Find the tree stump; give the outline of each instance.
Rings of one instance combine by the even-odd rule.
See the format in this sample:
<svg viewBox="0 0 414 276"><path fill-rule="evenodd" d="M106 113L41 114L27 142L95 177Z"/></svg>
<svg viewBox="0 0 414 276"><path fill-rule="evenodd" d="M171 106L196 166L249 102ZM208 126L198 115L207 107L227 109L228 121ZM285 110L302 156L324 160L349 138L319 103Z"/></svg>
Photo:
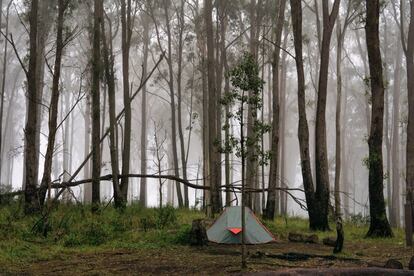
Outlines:
<svg viewBox="0 0 414 276"><path fill-rule="evenodd" d="M206 231L206 225L204 220L202 219L197 219L192 221L192 227L190 233L190 244L193 246L203 246L208 244L208 239Z"/></svg>

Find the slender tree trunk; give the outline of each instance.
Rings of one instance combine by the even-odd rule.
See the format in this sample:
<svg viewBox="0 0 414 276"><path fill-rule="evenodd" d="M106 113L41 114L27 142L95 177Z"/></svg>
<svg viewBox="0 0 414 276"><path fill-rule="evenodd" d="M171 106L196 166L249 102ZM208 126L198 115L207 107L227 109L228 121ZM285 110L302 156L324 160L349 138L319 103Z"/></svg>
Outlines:
<svg viewBox="0 0 414 276"><path fill-rule="evenodd" d="M302 176L305 193L305 196L308 209L310 228L315 229L319 228L317 216L319 211L315 207L315 198L309 151L309 130L307 120L306 111L305 80L303 63L302 40L302 5L301 0L290 0L291 6L291 16L293 29L296 63L298 82L298 105L299 117L298 134L300 154L301 162Z"/></svg>
<svg viewBox="0 0 414 276"><path fill-rule="evenodd" d="M344 32L342 32L341 20L339 19L336 23L337 38L336 65L337 76L336 115L335 119L336 133L335 137L336 141L335 152L335 178L334 187L335 209L335 217L341 217L341 197L340 193L341 173L341 158L342 160L341 152L342 154L341 147L343 146L341 143L342 136L341 132L342 126L341 118L342 114L342 74L341 70L342 60L342 52L344 37Z"/></svg>
<svg viewBox="0 0 414 276"><path fill-rule="evenodd" d="M101 62L100 63L101 56L100 52L101 36L101 32L100 30L103 19L101 16L102 14L103 5L102 0L94 0L94 13L93 36L92 65L92 85L91 89L92 103L92 110L91 114L92 126L92 152L93 150L92 159L92 199L93 209L96 209L98 204L100 203L100 180L99 180L101 169L100 142L100 84Z"/></svg>
<svg viewBox="0 0 414 276"><path fill-rule="evenodd" d="M64 123L64 128L62 138L63 149L62 153L63 161L63 181L67 182L70 178L70 169L69 164L70 154L69 150L70 136L70 118L67 118ZM65 108L64 113L65 115L69 113L70 107L70 96L69 92L65 92L64 102L64 106ZM65 202L69 202L71 197L71 196L68 189L66 189L63 194L61 199ZM63 111L63 97L62 99L62 105L61 107Z"/></svg>
<svg viewBox="0 0 414 276"><path fill-rule="evenodd" d="M227 58L227 53L225 39L228 23L227 9L227 5L225 5L225 1L220 1L221 7L221 30L220 34L221 38L220 42L221 60L225 74L230 70ZM225 154L225 175L226 197L225 201L227 206L231 206L231 174L230 153L226 151ZM224 132L226 146L230 141L230 120L229 115L230 109L228 105L226 105L224 110L225 114L225 127ZM223 94L226 95L230 92L230 83L229 78L225 75L224 82L224 89Z"/></svg>
<svg viewBox="0 0 414 276"><path fill-rule="evenodd" d="M218 152L215 143L217 136L217 129L216 122L217 124L216 112L217 108L216 93L216 81L215 68L214 47L213 30L212 15L213 9L212 4L212 0L204 0L204 13L206 26L207 48L207 75L208 81L207 83L209 100L208 103L208 113L209 135L208 139L209 163L210 193L210 197L211 215L219 213L221 208L221 193L217 184L219 183L218 178L218 171L220 164L218 158Z"/></svg>
<svg viewBox="0 0 414 276"><path fill-rule="evenodd" d="M256 62L258 58L258 33L259 35L258 10L261 8L260 5L262 1L256 2L256 0L251 0L250 3L250 36L249 46L251 55L253 56ZM257 169L257 164L255 156L256 152L254 145L248 145L246 160L246 187L251 189L256 187L256 182L258 170ZM247 119L247 128L246 139L249 140L253 139L254 132L253 127L254 122L257 118L257 110L254 110L252 105L248 104ZM259 212L261 210L256 210L256 204L254 204L255 196L253 193L246 193L246 206L253 209L255 212ZM250 90L249 98L252 92Z"/></svg>
<svg viewBox="0 0 414 276"><path fill-rule="evenodd" d="M346 150L348 148L347 145L347 116L346 116L348 108L347 92L348 90L348 81L349 80L345 79L344 87L343 102L343 109L341 121L343 126L341 136L341 155L342 161L341 176L342 174L341 182L341 186L345 193L344 200L344 206L343 206L345 218L348 218L350 213L350 196L356 197L350 194L349 170L348 164L351 156L351 153Z"/></svg>
<svg viewBox="0 0 414 276"><path fill-rule="evenodd" d="M326 134L326 109L328 78L330 43L333 29L339 9L340 0L335 0L330 14L329 11L329 0L323 0L322 4L323 16L323 29L321 51L321 57L319 75L317 102L315 134L315 164L316 186L315 202L318 206L319 214L315 223L315 227L320 230L324 231L329 229L328 217L329 209L329 191L330 189Z"/></svg>
<svg viewBox="0 0 414 276"><path fill-rule="evenodd" d="M366 6L367 10L365 30L370 72L370 79L372 98L371 128L368 142L369 148L369 190L370 212L370 227L367 236L372 237L392 237L392 231L388 222L385 209L385 202L383 192L383 157L382 152L384 105L384 93L383 72L380 48L379 33L379 15L380 5L379 0L366 0Z"/></svg>
<svg viewBox="0 0 414 276"><path fill-rule="evenodd" d="M177 177L179 176L178 154L177 143L177 127L175 95L174 84L174 77L172 61L172 37L170 23L169 10L169 4L168 0L164 0L164 8L166 24L167 40L168 40L167 61L169 70L169 78L168 83L170 92L171 124L171 134L173 154L174 168L174 172ZM178 203L179 207L183 207L184 203L182 194L181 189L181 184L178 182L176 182L176 186Z"/></svg>
<svg viewBox="0 0 414 276"><path fill-rule="evenodd" d="M368 77L369 73L368 70L369 70L366 58L366 52L363 50L361 41L358 29L356 32L355 30L356 39L358 47L359 53L363 62L364 68L364 82ZM364 87L366 88L364 100L365 98L365 114L366 120L367 136L369 135L370 129L371 120L370 107L370 94L368 91L368 87Z"/></svg>
<svg viewBox="0 0 414 276"><path fill-rule="evenodd" d="M124 133L122 157L122 175L126 175L129 174L130 163L131 131L131 107L129 85L129 58L131 37L132 33L131 12L131 0L121 0L121 14L122 36L122 62L123 84L123 96L125 112L124 129ZM127 199L128 189L128 177L121 177L120 187L122 195L125 200Z"/></svg>
<svg viewBox="0 0 414 276"><path fill-rule="evenodd" d="M400 116L400 101L401 79L402 55L402 49L399 44L397 50L396 59L394 72L393 101L392 143L391 155L392 163L392 208L390 214L390 222L391 226L395 227L399 227L401 222L400 213L400 159L399 155L400 149L399 130Z"/></svg>
<svg viewBox="0 0 414 276"><path fill-rule="evenodd" d="M187 167L184 137L182 122L182 86L183 54L183 37L185 25L185 16L184 11L185 1L181 0L181 5L178 13L177 14L179 23L178 24L178 34L177 67L177 111L178 133L180 145L181 165L182 167L183 179L187 179ZM184 185L184 207L189 208L188 187Z"/></svg>
<svg viewBox="0 0 414 276"><path fill-rule="evenodd" d="M141 173L146 175L147 169L147 98L147 87L148 86L144 85L142 91L141 116ZM143 62L142 69L144 78L146 77L148 64L149 44L150 40L149 35L149 20L148 16L144 15L143 16ZM146 178L141 178L140 183L140 192L139 201L141 205L146 206L147 204L147 182ZM162 198L160 198L160 208L162 207ZM160 186L160 197L162 191Z"/></svg>
<svg viewBox="0 0 414 276"><path fill-rule="evenodd" d="M112 47L110 48L107 46L111 43L106 39L105 24L103 20L100 27L102 35L103 55L105 77L107 88L108 94L109 116L109 132L110 152L112 175L119 175L118 142L117 144L116 133L117 126L116 115L116 89L115 82L114 61L114 57L112 51ZM122 193L118 178L116 176L113 180L113 195L114 199L115 207L120 208L124 208L126 204L126 198L124 193ZM102 14L99 16L103 18L103 9L99 9ZM109 39L113 39L111 35L109 35ZM111 23L109 27L111 29Z"/></svg>
<svg viewBox="0 0 414 276"><path fill-rule="evenodd" d="M91 96L89 92L86 96L85 106L84 123L84 156L86 157L89 153L91 150ZM84 185L83 190L84 203L89 204L91 203L92 199L92 186L90 185ZM91 176L90 161L87 161L84 167L83 175L85 179L87 179L91 178Z"/></svg>
<svg viewBox="0 0 414 276"><path fill-rule="evenodd" d="M283 29L285 9L286 0L280 0L277 9L277 19L274 31L276 45L273 50L272 71L272 110L273 114L272 119L272 127L271 152L269 180L269 188L265 212L263 213L264 218L271 220L275 219L276 211L278 208L276 198L278 194L276 190L278 179L277 173L278 171L278 163L280 144L279 146L280 130L280 104L279 100L280 98L279 91L280 87L279 78L279 72L280 50L281 40Z"/></svg>
<svg viewBox="0 0 414 276"><path fill-rule="evenodd" d="M286 118L287 112L286 108L287 84L287 53L283 51L281 61L281 91L280 108L281 112L280 133L281 140L280 144L281 152L280 172L281 186L284 188L288 188L287 184L286 175ZM287 193L280 193L281 201L281 215L286 216L287 214ZM283 43L283 48L286 49L289 35L289 31L286 23L284 29L285 35Z"/></svg>
<svg viewBox="0 0 414 276"><path fill-rule="evenodd" d="M390 125L390 113L389 108L390 104L389 95L388 91L389 91L388 85L389 81L388 66L388 32L387 18L384 16L384 40L383 47L384 69L384 90L385 100L384 105L385 125L384 132L385 148L386 152L385 157L386 155L386 169L385 174L389 176L386 178L387 200L388 202L387 206L388 212L388 216L391 216L392 205L393 205L392 199L391 174L391 139L390 134L391 136Z"/></svg>
<svg viewBox="0 0 414 276"><path fill-rule="evenodd" d="M37 185L38 165L37 161L38 149L36 146L36 128L38 117L38 112L37 95L38 97L36 78L36 71L37 67L36 60L37 55L38 19L38 0L32 0L29 15L30 30L29 37L30 37L29 42L29 68L27 74L27 86L28 102L27 117L25 131L25 156L24 165L26 170L25 181L25 213L30 214L40 210L39 198L36 191Z"/></svg>
<svg viewBox="0 0 414 276"><path fill-rule="evenodd" d="M1 152L3 151L3 137L6 137L3 132L3 119L4 109L5 91L5 87L7 71L7 64L8 44L10 43L4 42L3 65L2 79L1 86L1 91L0 95L1 99L0 108L0 184L2 184L3 183L2 178L2 172L3 160ZM10 0L9 4L8 4L6 13L5 30L5 34L8 35L9 29L9 15L10 7L12 3L12 1ZM2 11L2 1L0 1L0 11ZM0 16L0 25L2 25L1 14Z"/></svg>
<svg viewBox="0 0 414 276"><path fill-rule="evenodd" d="M407 136L406 153L406 205L405 209L406 211L410 210L413 214L413 207L414 199L413 195L414 187L414 78L412 77L414 74L414 5L413 1L410 1L410 19L406 51L407 77L408 110ZM407 245L412 245L412 227L407 226L412 220L406 213L405 218L406 216ZM411 229L411 234L408 230ZM407 237L409 233L410 237Z"/></svg>

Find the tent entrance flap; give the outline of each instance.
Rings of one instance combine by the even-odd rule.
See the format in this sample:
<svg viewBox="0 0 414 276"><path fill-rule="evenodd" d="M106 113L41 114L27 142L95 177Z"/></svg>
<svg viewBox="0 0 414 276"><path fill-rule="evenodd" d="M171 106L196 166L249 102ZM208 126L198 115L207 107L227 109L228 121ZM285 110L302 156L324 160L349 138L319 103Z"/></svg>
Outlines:
<svg viewBox="0 0 414 276"><path fill-rule="evenodd" d="M242 232L241 221L241 206L233 206L231 207L227 207L217 219L211 227L207 230L207 234L209 241L226 244L241 244L241 237L240 233ZM261 223L251 210L247 207L245 207L245 222L246 222L244 235L246 244L260 244L274 241L274 237Z"/></svg>
<svg viewBox="0 0 414 276"><path fill-rule="evenodd" d="M242 229L240 228L228 228L229 231L236 235L242 231Z"/></svg>

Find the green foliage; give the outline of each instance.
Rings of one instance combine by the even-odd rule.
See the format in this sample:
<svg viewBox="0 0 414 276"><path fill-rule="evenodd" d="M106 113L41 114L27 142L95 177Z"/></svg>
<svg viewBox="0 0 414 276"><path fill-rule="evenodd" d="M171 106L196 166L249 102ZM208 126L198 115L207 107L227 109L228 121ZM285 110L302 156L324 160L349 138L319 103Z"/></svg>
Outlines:
<svg viewBox="0 0 414 276"><path fill-rule="evenodd" d="M359 227L368 226L370 221L370 217L368 216L364 216L360 213L353 215L351 215L348 221L352 224Z"/></svg>
<svg viewBox="0 0 414 276"><path fill-rule="evenodd" d="M225 153L234 153L239 158L247 156L248 150L252 159L260 162L266 164L270 157L270 153L262 149L260 142L264 134L270 131L270 126L257 119L258 112L263 106L262 97L264 81L259 76L259 67L252 55L245 52L242 58L237 65L226 74L229 79L233 89L222 96L221 100L221 104L225 106L232 107L236 106L235 112L228 112L228 119L235 119L239 124L241 129L246 124L243 117L245 113L245 105L249 106L253 117L253 134L246 137L238 137L230 134L225 141L216 140L214 144L219 147L220 152ZM222 130L228 130L230 126L227 123L222 126Z"/></svg>
<svg viewBox="0 0 414 276"><path fill-rule="evenodd" d="M156 223L157 229L163 229L167 227L173 227L177 225L177 220L176 211L173 206L169 205L166 206L158 209L157 210L157 219Z"/></svg>
<svg viewBox="0 0 414 276"><path fill-rule="evenodd" d="M42 260L50 260L80 252L96 252L117 249L148 249L171 248L189 245L190 241L191 222L195 219L204 218L204 214L200 211L192 210L175 209L170 206L161 209L149 208L143 208L137 204L129 205L122 213L111 207L103 209L97 214L91 213L90 206L72 205L60 205L51 215L48 220L49 229L48 236L44 236L42 231L32 231L34 224L40 220L41 216L24 217L17 202L9 206L0 208L0 267L12 264L19 265ZM296 217L279 217L272 221L263 221L270 231L275 234L276 238L286 240L289 232L310 233L317 233L320 239L328 236L333 236L336 232L310 232L308 220ZM357 215L344 222L346 242L355 241L359 243L374 244L379 241L364 238L368 227L368 218L361 215ZM404 233L402 229L394 229L395 238L380 241L385 244L402 244ZM145 232L142 223L146 220L149 225Z"/></svg>

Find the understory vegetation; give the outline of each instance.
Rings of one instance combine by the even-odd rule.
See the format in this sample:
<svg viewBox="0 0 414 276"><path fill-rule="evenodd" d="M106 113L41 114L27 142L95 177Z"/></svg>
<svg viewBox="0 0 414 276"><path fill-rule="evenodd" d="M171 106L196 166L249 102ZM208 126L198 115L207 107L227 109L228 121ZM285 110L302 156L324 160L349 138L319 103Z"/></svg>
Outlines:
<svg viewBox="0 0 414 276"><path fill-rule="evenodd" d="M16 202L6 207L0 207L0 267L27 265L32 262L45 261L79 253L102 252L120 249L133 250L171 248L179 249L188 246L192 220L200 218L205 218L205 214L197 210L175 209L170 206L160 208L144 208L137 204L129 205L124 211L120 211L111 206L102 206L98 212L92 213L89 206L81 205L62 204L51 213L47 222L40 215L34 216L24 216L20 204ZM345 242L352 242L384 246L388 244L403 246L403 230L394 228L394 237L390 239L367 239L365 235L369 225L369 220L361 216L349 218L344 224L345 236ZM308 220L297 217L278 217L273 221L262 221L274 235L277 241L286 241L289 233L316 233L321 241L324 237L336 235L334 231L328 232L313 232L309 230ZM345 247L343 255L356 254L351 252ZM331 229L335 229L334 222L331 222Z"/></svg>

